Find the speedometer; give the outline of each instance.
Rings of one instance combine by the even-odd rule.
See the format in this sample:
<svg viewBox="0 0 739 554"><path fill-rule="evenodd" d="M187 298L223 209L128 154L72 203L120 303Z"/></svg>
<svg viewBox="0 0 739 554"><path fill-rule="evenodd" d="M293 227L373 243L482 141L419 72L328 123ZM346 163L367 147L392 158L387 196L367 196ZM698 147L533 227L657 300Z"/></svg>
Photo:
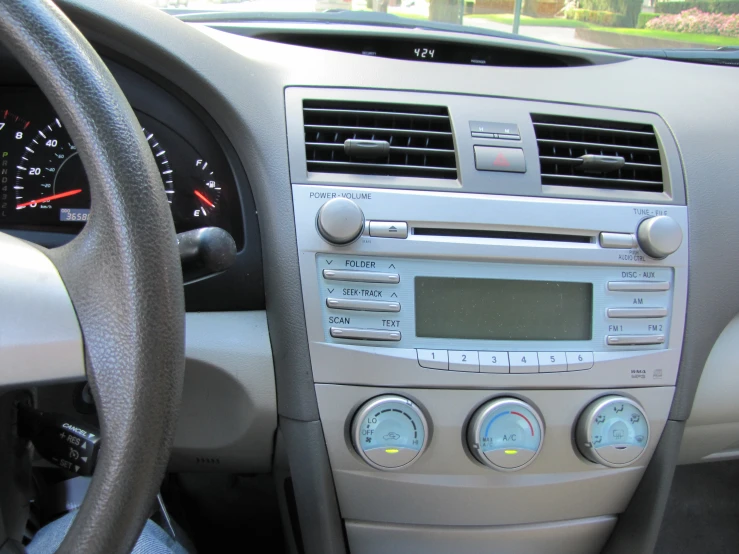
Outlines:
<svg viewBox="0 0 739 554"><path fill-rule="evenodd" d="M65 222L78 223L87 221L90 210L90 187L82 163L76 148L60 120L56 117L54 121L39 131L25 148L17 166L15 190L16 210L34 210L34 220L42 223ZM165 184L165 189L170 204L175 191L173 175L166 153L152 133L143 129Z"/></svg>

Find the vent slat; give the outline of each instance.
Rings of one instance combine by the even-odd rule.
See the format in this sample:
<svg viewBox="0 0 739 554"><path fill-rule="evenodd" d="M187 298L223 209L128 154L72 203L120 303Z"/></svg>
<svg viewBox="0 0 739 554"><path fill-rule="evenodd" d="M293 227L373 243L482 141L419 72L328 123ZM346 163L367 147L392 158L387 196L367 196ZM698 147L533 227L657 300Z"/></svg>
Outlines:
<svg viewBox="0 0 739 554"><path fill-rule="evenodd" d="M305 124L305 130L312 130L333 131L338 133L349 132L363 133L363 132L394 135L431 136L449 137L453 136L451 132L443 132L423 130L393 128L371 127L358 127L335 125L313 125Z"/></svg>
<svg viewBox="0 0 739 554"><path fill-rule="evenodd" d="M307 170L314 172L450 179L457 179L456 153L450 118L446 107L331 101L305 100L303 108ZM388 153L377 158L369 158L346 154L344 144L347 139L385 141L390 145Z"/></svg>
<svg viewBox="0 0 739 554"><path fill-rule="evenodd" d="M538 145L542 185L656 192L664 192L663 169L658 140L653 127L648 124L600 120L540 114L531 114ZM584 164L580 158L586 155L621 156L625 163L615 169L594 170L592 165Z"/></svg>
<svg viewBox="0 0 739 554"><path fill-rule="evenodd" d="M365 115L370 115L376 117L397 117L440 120L448 120L448 115L443 115L420 113L398 112L377 111L363 110L340 109L334 108L318 108L304 107L304 112L327 114Z"/></svg>
<svg viewBox="0 0 739 554"><path fill-rule="evenodd" d="M615 150L638 151L659 152L659 148L636 147L638 146L607 144L591 142L583 142L552 139L537 139L537 142L544 143L568 145L572 146L598 150Z"/></svg>
<svg viewBox="0 0 739 554"><path fill-rule="evenodd" d="M634 131L632 130L616 129L604 127L593 127L574 125L547 123L538 123L534 122L534 127L544 127L567 130L580 130L606 132L617 134L647 136L654 136L654 132Z"/></svg>
<svg viewBox="0 0 739 554"><path fill-rule="evenodd" d="M415 147L406 147L390 146L390 151L393 152L413 154L433 155L450 156L454 156L456 151L450 150ZM341 150L345 149L343 144L319 142L306 142L306 147L310 146L311 147L321 149L336 149Z"/></svg>

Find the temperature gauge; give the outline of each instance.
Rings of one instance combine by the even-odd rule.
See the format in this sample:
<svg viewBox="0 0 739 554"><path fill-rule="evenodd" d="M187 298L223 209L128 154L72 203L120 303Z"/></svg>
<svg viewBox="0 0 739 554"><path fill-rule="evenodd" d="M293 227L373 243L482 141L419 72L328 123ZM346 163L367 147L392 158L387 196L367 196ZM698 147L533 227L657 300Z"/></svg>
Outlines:
<svg viewBox="0 0 739 554"><path fill-rule="evenodd" d="M483 405L473 415L468 428L468 446L475 457L483 464L500 471L515 471L523 468L532 463L540 451L543 440L543 423L535 409L521 400L510 398L498 398Z"/></svg>
<svg viewBox="0 0 739 554"><path fill-rule="evenodd" d="M355 415L352 426L352 436L355 449L365 462L377 469L390 470L405 468L418 459L426 448L428 437L428 428L426 419L421 410L412 401L397 395L384 395L376 398L366 403Z"/></svg>

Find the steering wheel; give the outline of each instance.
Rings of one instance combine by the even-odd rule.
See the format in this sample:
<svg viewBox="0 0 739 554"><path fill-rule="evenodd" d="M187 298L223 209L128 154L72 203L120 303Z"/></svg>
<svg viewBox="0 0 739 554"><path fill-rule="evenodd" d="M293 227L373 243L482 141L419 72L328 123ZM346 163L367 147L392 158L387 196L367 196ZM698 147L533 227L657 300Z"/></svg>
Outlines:
<svg viewBox="0 0 739 554"><path fill-rule="evenodd" d="M65 246L45 251L0 233L0 288L11 291L24 302L10 302L0 310L1 332L10 327L24 356L15 355L10 369L8 335L0 336L0 354L6 367L0 370L0 389L10 384L52 382L83 375L82 368L57 370L69 356L82 360L97 408L103 439L96 470L86 497L59 551L76 553L131 552L151 509L167 464L176 427L184 375L184 300L182 274L171 213L155 162L132 109L102 60L66 16L49 0L0 0L0 40L25 68L50 101L77 147L91 187L91 216L81 233ZM65 297L78 338L61 345L24 324L35 310L47 318L40 325L70 327L62 316L54 321L60 286ZM14 264L16 279L10 279L7 266ZM52 270L38 269L46 262ZM55 356L63 345L64 356Z"/></svg>

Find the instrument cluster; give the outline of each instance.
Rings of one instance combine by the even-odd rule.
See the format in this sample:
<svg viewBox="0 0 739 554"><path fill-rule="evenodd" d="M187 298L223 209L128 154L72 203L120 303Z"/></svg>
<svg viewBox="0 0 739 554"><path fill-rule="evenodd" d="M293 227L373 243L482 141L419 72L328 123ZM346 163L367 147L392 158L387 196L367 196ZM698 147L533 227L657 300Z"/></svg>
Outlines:
<svg viewBox="0 0 739 554"><path fill-rule="evenodd" d="M90 187L78 152L62 122L40 91L31 87L0 88L0 227L73 233L77 233L90 216ZM238 236L238 226L233 224L233 210L229 209L229 203L236 195L232 174L222 152L208 135L192 125L184 125L178 120L171 126L135 105L134 110L158 167L178 232L209 226L221 227ZM189 131L193 136L182 136Z"/></svg>

